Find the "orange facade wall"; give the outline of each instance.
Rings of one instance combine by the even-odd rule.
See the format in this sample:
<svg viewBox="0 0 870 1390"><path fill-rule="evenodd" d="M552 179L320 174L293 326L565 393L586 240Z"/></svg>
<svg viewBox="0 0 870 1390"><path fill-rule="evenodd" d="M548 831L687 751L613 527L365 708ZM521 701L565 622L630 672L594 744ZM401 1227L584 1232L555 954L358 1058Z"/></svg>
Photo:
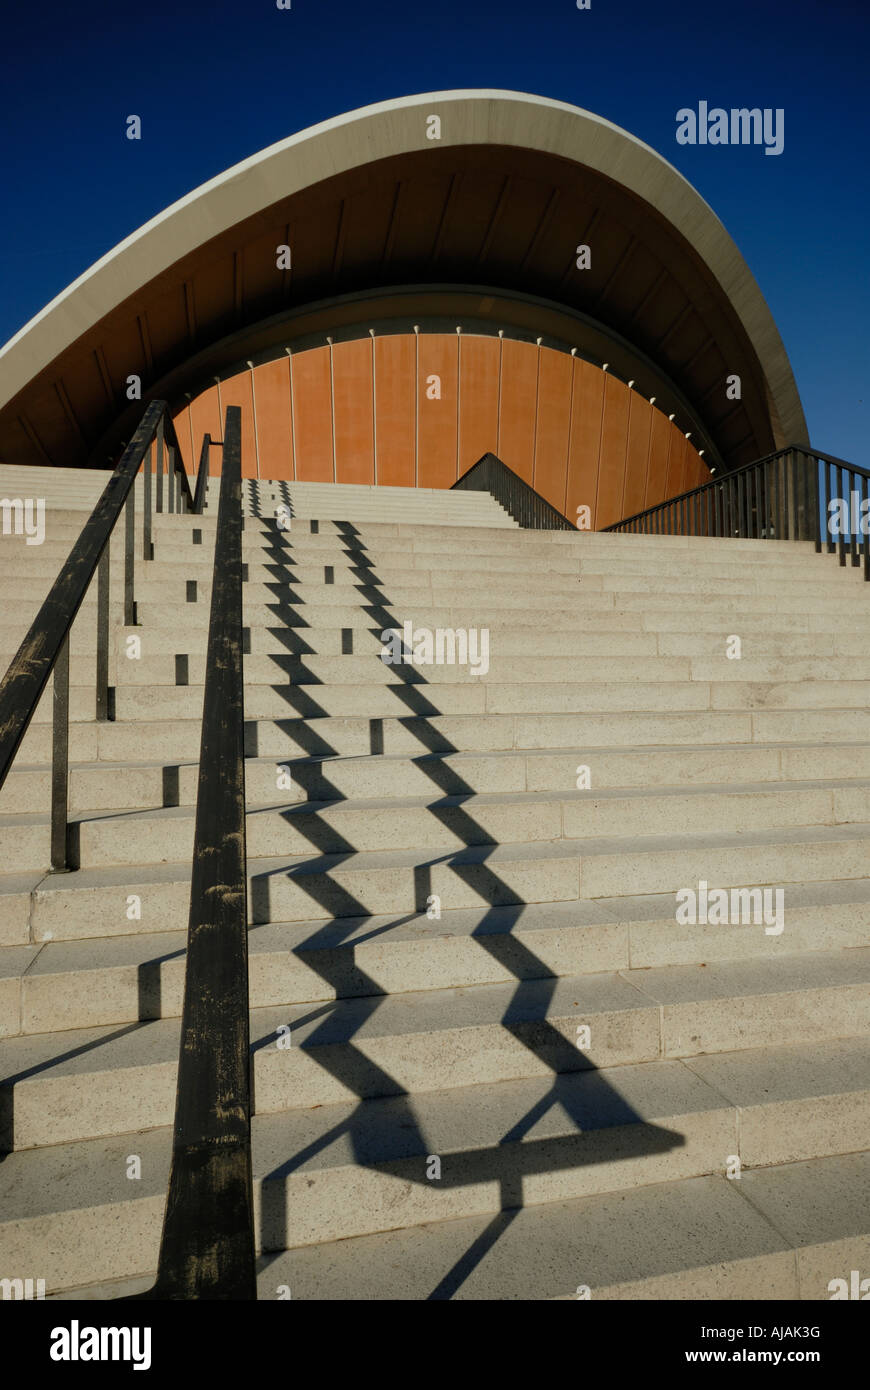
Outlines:
<svg viewBox="0 0 870 1390"><path fill-rule="evenodd" d="M416 459L416 371L417 343L414 337L395 335L375 339L375 373L374 390L376 427L375 431L377 474L376 481L382 486L414 486Z"/></svg>
<svg viewBox="0 0 870 1390"><path fill-rule="evenodd" d="M252 382L252 375L250 370L221 383L219 388L220 414L223 419L228 406L238 406L241 411L241 446L242 478L258 477L258 443L255 435ZM219 431L218 438L223 436Z"/></svg>
<svg viewBox="0 0 870 1390"><path fill-rule="evenodd" d="M533 488L549 499L559 493L564 484L570 432L572 358L565 354L547 351L539 353L538 370L536 424L532 482Z"/></svg>
<svg viewBox="0 0 870 1390"><path fill-rule="evenodd" d="M417 486L428 488L449 488L457 479L458 402L458 336L433 335L419 337L417 395L418 423Z"/></svg>
<svg viewBox="0 0 870 1390"><path fill-rule="evenodd" d="M629 415L632 393L624 383L608 374L605 385L596 517L596 526L599 530L621 519L628 438Z"/></svg>
<svg viewBox="0 0 870 1390"><path fill-rule="evenodd" d="M333 381L334 399L336 482L370 485L374 482L373 348L371 339L336 344L333 349Z"/></svg>
<svg viewBox="0 0 870 1390"><path fill-rule="evenodd" d="M710 479L708 469L676 419L673 423L644 396L588 361L537 344L468 334L396 334L312 348L248 369L207 389L176 414L175 422L187 470L194 472L204 430L221 439L223 412L230 403L242 407L243 476L447 489L487 451L496 454L574 523L580 507L589 507L591 526L599 529ZM220 449L212 453L212 472L220 472Z"/></svg>
<svg viewBox="0 0 870 1390"><path fill-rule="evenodd" d="M500 344L498 339L463 335L460 340L460 400L458 462L457 477L462 475L484 454L492 450L492 440L498 436L499 407L499 362Z"/></svg>
<svg viewBox="0 0 870 1390"><path fill-rule="evenodd" d="M297 479L309 481L334 481L334 454L330 349L323 347L296 354L291 358L291 379L292 413Z"/></svg>
<svg viewBox="0 0 870 1390"><path fill-rule="evenodd" d="M500 388L500 423L496 453L510 467L531 485L534 470L537 387L538 348L531 344L503 339Z"/></svg>
<svg viewBox="0 0 870 1390"><path fill-rule="evenodd" d="M295 478L292 436L289 359L285 357L258 367L254 371L254 393L258 442L259 476L269 478Z"/></svg>

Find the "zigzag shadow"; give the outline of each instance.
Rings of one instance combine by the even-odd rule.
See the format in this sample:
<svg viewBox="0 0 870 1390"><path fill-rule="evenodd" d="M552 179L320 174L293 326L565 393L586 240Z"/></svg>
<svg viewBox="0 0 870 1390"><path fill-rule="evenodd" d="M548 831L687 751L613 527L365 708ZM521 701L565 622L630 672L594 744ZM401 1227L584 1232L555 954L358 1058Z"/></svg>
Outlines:
<svg viewBox="0 0 870 1390"><path fill-rule="evenodd" d="M545 963L511 933L485 930L496 904L513 903L522 914L515 893L479 855L473 865L463 865L453 850L419 863L415 872L415 911L424 911L434 864L447 863L490 907L472 936L518 984L501 1024L554 1078L548 1090L495 1144L451 1155L443 1187L456 1188L499 1183L500 1210L467 1252L434 1285L429 1299L449 1299L488 1253L524 1202L523 1181L583 1166L623 1161L666 1152L686 1143L681 1134L646 1122L545 1015L557 983ZM405 1087L365 1056L352 1040L385 999L376 982L357 966L354 984L372 994L349 1001L338 996L345 981L337 959L313 950L308 957L337 995L334 1003L316 1007L319 1021L304 1043L311 1056L361 1101L349 1117L263 1177L261 1218L264 1249L284 1250L287 1191L284 1179L341 1137L348 1137L356 1163L410 1183L428 1184L425 1159L432 1151ZM353 935L366 910L331 874L356 852L353 845L310 810L305 817L288 810L324 861L322 874L307 873L293 878L332 918L329 927L335 947ZM390 691L413 713L398 720L428 752L414 760L443 795L475 797L475 789L435 755L461 751L430 720L440 714L433 688L415 666L394 666L397 683ZM349 570L367 581L355 585L361 611L382 628L403 631L378 578L376 568L352 523L335 523L344 538ZM321 735L299 729L303 721L327 715L311 693L297 689L286 697L303 717L282 725L311 759L338 756ZM469 847L492 845L489 835L461 805L433 803L427 808ZM524 1136L557 1106L578 1132L530 1141ZM307 791L328 804L343 797L314 763L306 765ZM286 606L293 626L306 626L295 605L304 602L304 586ZM268 920L268 878L260 882L257 920ZM578 1073L598 1079L597 1092L591 1087L575 1080ZM582 1139L583 1127L595 1129L594 1145ZM385 932L413 918L405 915L379 930ZM321 927L300 948L317 945ZM317 857L306 866L315 869L322 861Z"/></svg>

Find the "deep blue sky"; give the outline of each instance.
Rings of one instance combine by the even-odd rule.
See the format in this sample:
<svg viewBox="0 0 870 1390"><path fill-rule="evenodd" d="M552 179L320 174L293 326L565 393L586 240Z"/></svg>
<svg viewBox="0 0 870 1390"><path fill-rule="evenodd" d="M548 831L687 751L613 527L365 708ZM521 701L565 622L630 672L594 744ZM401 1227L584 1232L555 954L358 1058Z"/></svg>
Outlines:
<svg viewBox="0 0 870 1390"><path fill-rule="evenodd" d="M0 61L0 343L4 341L99 256L174 200L236 161L315 122L368 103L417 92L462 87L495 87L531 92L570 102L609 118L657 149L694 184L729 229L761 286L786 343L816 447L870 467L867 433L870 214L867 87L870 68L870 0L647 0L592 0L592 10L580 12L572 0L292 0L292 10L279 12L273 0L69 0L32 0L4 12ZM784 108L786 146L780 156L765 156L761 147L678 146L675 112L704 98L712 105ZM134 112L144 120L141 143L125 139L125 117Z"/></svg>

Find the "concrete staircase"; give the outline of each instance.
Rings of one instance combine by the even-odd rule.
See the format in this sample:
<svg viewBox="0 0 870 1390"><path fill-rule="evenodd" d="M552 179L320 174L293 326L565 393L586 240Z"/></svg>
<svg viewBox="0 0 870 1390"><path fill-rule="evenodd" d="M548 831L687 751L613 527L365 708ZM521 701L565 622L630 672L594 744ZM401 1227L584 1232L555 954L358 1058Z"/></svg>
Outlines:
<svg viewBox="0 0 870 1390"><path fill-rule="evenodd" d="M490 494L476 491L304 482L245 479L243 483L243 504L247 515L262 517L274 517L279 506L286 508L285 515L292 519L352 520L357 523L366 522L461 526L502 527L518 529L517 524Z"/></svg>
<svg viewBox="0 0 870 1390"><path fill-rule="evenodd" d="M419 519L427 503L408 493L409 522L374 494L371 520L351 494L281 533L271 517L282 486L261 484L245 529L246 707L254 1169L261 1299L408 1299L733 1298L828 1298L830 1280L870 1274L870 666L866 645L870 597L858 574L800 544L519 531L470 517L463 493L439 494L447 525ZM107 1298L149 1287L156 1262L170 1156L214 523L209 516L156 518L153 571L139 591L139 629L114 625L115 722L93 722L93 604L76 624L72 649L71 787L79 871L48 876L49 695L0 797L0 1193L0 1277L44 1278L53 1298ZM26 605L36 606L82 523L74 508L53 510L44 546L2 537L0 666L9 662ZM784 891L784 930L773 935L761 924L678 924L675 895L704 881L712 888L763 885ZM489 630L489 666L384 664L381 631L422 627ZM142 637L140 659L125 657L127 636Z"/></svg>

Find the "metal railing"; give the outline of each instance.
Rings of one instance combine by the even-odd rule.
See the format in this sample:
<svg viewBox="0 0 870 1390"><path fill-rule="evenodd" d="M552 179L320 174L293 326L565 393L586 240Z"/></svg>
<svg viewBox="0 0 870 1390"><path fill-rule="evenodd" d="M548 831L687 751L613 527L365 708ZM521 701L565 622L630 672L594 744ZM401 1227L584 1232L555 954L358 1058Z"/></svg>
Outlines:
<svg viewBox="0 0 870 1390"><path fill-rule="evenodd" d="M845 566L847 553L854 567L863 562L864 580L870 580L870 493L870 472L838 458L794 444L602 529L626 533L814 541L816 551L838 552L840 565ZM838 511L840 524L834 530L832 508L835 503Z"/></svg>
<svg viewBox="0 0 870 1390"><path fill-rule="evenodd" d="M241 411L227 409L213 573L197 795L187 951L172 1160L156 1283L144 1299L256 1299L250 1128L250 1070L248 992L242 626ZM52 770L51 868L70 872L68 800L69 766L69 636L95 572L97 576L96 718L111 719L108 679L109 607L109 544L121 513L125 511L124 623L135 626L135 480L144 460L144 560L153 560L152 469L156 457L156 510L175 512L202 512L209 470L210 436L203 441L195 493L191 491L166 403L150 403L0 685L0 787L8 775L50 676L54 675Z"/></svg>
<svg viewBox="0 0 870 1390"><path fill-rule="evenodd" d="M567 518L549 503L516 473L492 453L487 453L452 485L452 489L488 491L520 526L529 529L576 529Z"/></svg>
<svg viewBox="0 0 870 1390"><path fill-rule="evenodd" d="M185 979L172 1161L156 1283L144 1299L256 1299L251 1152L245 810L242 597L241 416L239 407L227 408L206 662Z"/></svg>
<svg viewBox="0 0 870 1390"><path fill-rule="evenodd" d="M146 562L153 558L152 523L152 464L156 469L156 511L163 511L164 453L168 450L167 511L192 511L195 506L167 403L155 400L146 407L142 419L27 633L0 684L0 788L4 784L48 682L53 673L51 812L51 871L62 872L72 868L69 838L69 632L97 572L97 636L95 678L95 718L102 723L113 718L109 669L110 543L123 509L125 515L124 538L124 624L137 626L135 591L135 479L144 461L143 492L143 557ZM200 507L205 496L197 486Z"/></svg>

